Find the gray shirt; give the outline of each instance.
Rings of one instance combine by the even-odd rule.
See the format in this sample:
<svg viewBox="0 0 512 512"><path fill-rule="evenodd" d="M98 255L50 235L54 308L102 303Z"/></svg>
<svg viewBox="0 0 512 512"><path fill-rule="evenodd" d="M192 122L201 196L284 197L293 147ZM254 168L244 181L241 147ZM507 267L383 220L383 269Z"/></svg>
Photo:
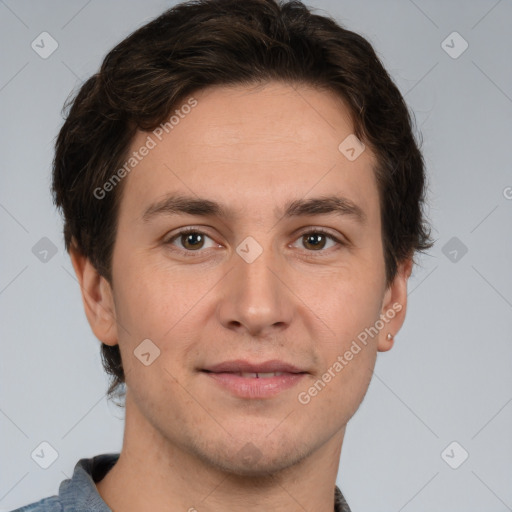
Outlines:
<svg viewBox="0 0 512 512"><path fill-rule="evenodd" d="M95 456L91 458L80 459L75 466L72 478L61 481L58 494L19 508L11 512L112 512L98 493L95 483L100 481L118 460L120 453L109 453ZM335 505L334 512L351 512L339 488L335 485Z"/></svg>

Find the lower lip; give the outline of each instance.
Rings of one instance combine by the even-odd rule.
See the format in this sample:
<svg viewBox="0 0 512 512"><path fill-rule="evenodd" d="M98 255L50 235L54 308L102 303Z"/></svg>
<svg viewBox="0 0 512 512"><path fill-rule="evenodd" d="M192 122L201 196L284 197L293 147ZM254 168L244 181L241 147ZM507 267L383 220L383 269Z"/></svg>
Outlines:
<svg viewBox="0 0 512 512"><path fill-rule="evenodd" d="M288 373L278 376L265 378L243 377L233 373L215 373L202 371L204 374L235 395L242 398L258 399L269 398L295 386L306 374L302 373Z"/></svg>

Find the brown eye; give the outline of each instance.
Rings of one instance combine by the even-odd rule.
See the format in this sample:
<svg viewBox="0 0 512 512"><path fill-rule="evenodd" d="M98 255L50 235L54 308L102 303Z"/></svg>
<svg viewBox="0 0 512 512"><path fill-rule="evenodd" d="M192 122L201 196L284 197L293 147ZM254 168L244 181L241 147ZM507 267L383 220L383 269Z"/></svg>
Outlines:
<svg viewBox="0 0 512 512"><path fill-rule="evenodd" d="M323 249L328 249L336 246L340 246L345 244L333 235L321 229L315 229L304 233L300 237L300 239L303 247L304 247L310 252L327 252ZM329 242L332 244L329 246Z"/></svg>
<svg viewBox="0 0 512 512"><path fill-rule="evenodd" d="M180 231L170 238L164 243L167 245L174 246L183 253L202 252L201 249L207 249L212 247L219 246L209 236L197 229L193 228L185 228Z"/></svg>
<svg viewBox="0 0 512 512"><path fill-rule="evenodd" d="M303 242L306 248L312 248L313 250L324 249L327 238L323 233L309 233L303 235Z"/></svg>
<svg viewBox="0 0 512 512"><path fill-rule="evenodd" d="M191 232L180 235L180 240L184 248L193 250L202 248L204 244L204 237L202 233L196 232Z"/></svg>

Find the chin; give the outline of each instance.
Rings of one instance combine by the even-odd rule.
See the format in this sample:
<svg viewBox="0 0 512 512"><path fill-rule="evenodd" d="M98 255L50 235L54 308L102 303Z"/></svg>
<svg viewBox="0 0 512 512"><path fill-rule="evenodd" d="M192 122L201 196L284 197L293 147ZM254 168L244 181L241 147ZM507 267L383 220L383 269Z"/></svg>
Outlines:
<svg viewBox="0 0 512 512"><path fill-rule="evenodd" d="M226 473L233 475L252 477L265 477L280 472L298 464L309 454L309 449L300 443L294 446L290 439L285 443L280 440L271 443L263 437L254 442L250 441L230 440L225 445L217 444L214 452L201 450L197 455L205 462ZM242 445L239 449L235 450L235 445Z"/></svg>

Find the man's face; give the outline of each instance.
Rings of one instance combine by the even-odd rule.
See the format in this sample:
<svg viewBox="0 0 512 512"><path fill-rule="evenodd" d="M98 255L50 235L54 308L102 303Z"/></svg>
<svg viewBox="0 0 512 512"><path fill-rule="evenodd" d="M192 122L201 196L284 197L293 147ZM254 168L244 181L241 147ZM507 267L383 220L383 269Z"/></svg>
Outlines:
<svg viewBox="0 0 512 512"><path fill-rule="evenodd" d="M198 104L167 134L138 133L132 144L133 152L147 143L149 134L156 144L125 179L112 264L113 305L132 415L151 426L160 439L213 465L240 472L273 471L287 467L314 453L332 439L342 440L345 425L360 404L368 387L378 348L384 350L386 333L399 330L393 321L367 342L339 372L332 369L364 329L371 327L390 308L391 290L386 289L378 190L372 168L376 161L368 148L352 162L337 147L353 130L346 107L337 97L324 91L273 83L263 88L210 88L193 95ZM221 363L241 360L258 366L272 359L295 366L303 374L260 379L204 371ZM179 212L162 202L177 195L219 203L227 215ZM321 209L285 213L290 203L336 196L353 207L329 212ZM134 353L143 340L149 339L161 354L147 367ZM317 384L330 367L331 379L324 385ZM152 360L155 354L150 343L143 358ZM194 232L180 236L179 231L190 226ZM316 382L318 393L308 391ZM247 457L253 461L247 470Z"/></svg>

